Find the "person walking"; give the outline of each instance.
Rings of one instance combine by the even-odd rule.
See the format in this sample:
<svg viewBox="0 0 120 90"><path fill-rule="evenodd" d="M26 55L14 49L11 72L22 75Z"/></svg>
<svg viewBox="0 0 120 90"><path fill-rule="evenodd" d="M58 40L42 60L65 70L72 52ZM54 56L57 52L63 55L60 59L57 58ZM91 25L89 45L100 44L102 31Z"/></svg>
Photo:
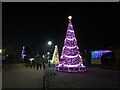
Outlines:
<svg viewBox="0 0 120 90"><path fill-rule="evenodd" d="M40 69L41 71L42 66L41 62L39 62Z"/></svg>
<svg viewBox="0 0 120 90"><path fill-rule="evenodd" d="M42 68L42 59L40 57L39 65L41 71Z"/></svg>
<svg viewBox="0 0 120 90"><path fill-rule="evenodd" d="M45 63L43 61L42 65L43 63L43 68L45 71Z"/></svg>
<svg viewBox="0 0 120 90"><path fill-rule="evenodd" d="M29 61L27 56L25 56L24 59L25 67L29 67Z"/></svg>
<svg viewBox="0 0 120 90"><path fill-rule="evenodd" d="M30 62L30 68L32 68L32 61L28 61Z"/></svg>
<svg viewBox="0 0 120 90"><path fill-rule="evenodd" d="M35 62L37 71L39 68L39 57L36 57Z"/></svg>
<svg viewBox="0 0 120 90"><path fill-rule="evenodd" d="M36 61L32 60L32 65L35 70L35 62Z"/></svg>
<svg viewBox="0 0 120 90"><path fill-rule="evenodd" d="M38 71L39 67L39 63L36 63L36 68Z"/></svg>

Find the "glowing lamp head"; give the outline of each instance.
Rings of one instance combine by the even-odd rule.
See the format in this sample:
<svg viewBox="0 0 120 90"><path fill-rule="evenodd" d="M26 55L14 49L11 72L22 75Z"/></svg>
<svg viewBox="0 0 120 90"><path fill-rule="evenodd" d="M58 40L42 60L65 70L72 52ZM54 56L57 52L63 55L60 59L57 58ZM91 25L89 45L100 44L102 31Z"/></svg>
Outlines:
<svg viewBox="0 0 120 90"><path fill-rule="evenodd" d="M69 16L68 19L71 20L72 18L72 16Z"/></svg>
<svg viewBox="0 0 120 90"><path fill-rule="evenodd" d="M54 46L57 47L57 45Z"/></svg>
<svg viewBox="0 0 120 90"><path fill-rule="evenodd" d="M50 53L51 52L47 52L48 56Z"/></svg>
<svg viewBox="0 0 120 90"><path fill-rule="evenodd" d="M30 61L33 61L34 59L35 58L30 58Z"/></svg>
<svg viewBox="0 0 120 90"><path fill-rule="evenodd" d="M48 41L48 45L52 45L52 42L50 41Z"/></svg>
<svg viewBox="0 0 120 90"><path fill-rule="evenodd" d="M42 57L45 58L44 54Z"/></svg>
<svg viewBox="0 0 120 90"><path fill-rule="evenodd" d="M23 46L23 49L25 49L25 46Z"/></svg>
<svg viewBox="0 0 120 90"><path fill-rule="evenodd" d="M0 49L0 53L2 53L2 49Z"/></svg>

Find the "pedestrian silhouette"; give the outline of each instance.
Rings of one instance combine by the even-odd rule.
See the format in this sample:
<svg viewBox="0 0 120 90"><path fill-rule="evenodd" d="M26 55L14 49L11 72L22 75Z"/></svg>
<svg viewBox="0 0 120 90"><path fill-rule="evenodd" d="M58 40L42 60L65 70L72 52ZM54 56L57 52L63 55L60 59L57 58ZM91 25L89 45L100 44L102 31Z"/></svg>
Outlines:
<svg viewBox="0 0 120 90"><path fill-rule="evenodd" d="M29 61L27 56L25 56L24 59L25 67L29 67Z"/></svg>
<svg viewBox="0 0 120 90"><path fill-rule="evenodd" d="M32 61L30 61L30 68L32 68Z"/></svg>
<svg viewBox="0 0 120 90"><path fill-rule="evenodd" d="M40 69L41 71L42 66L41 62L39 62Z"/></svg>
<svg viewBox="0 0 120 90"><path fill-rule="evenodd" d="M43 63L43 68L45 71L45 63L43 61L42 65Z"/></svg>
<svg viewBox="0 0 120 90"><path fill-rule="evenodd" d="M39 68L39 57L36 57L35 62L37 71Z"/></svg>
<svg viewBox="0 0 120 90"><path fill-rule="evenodd" d="M39 63L36 63L36 67L38 71L39 68Z"/></svg>
<svg viewBox="0 0 120 90"><path fill-rule="evenodd" d="M36 61L32 60L32 65L35 70L35 62Z"/></svg>

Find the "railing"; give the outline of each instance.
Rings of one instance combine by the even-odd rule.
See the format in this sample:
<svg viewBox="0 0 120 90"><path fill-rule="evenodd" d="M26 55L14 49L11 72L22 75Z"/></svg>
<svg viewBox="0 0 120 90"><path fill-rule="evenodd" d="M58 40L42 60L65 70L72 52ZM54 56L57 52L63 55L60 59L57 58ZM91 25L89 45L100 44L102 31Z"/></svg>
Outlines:
<svg viewBox="0 0 120 90"><path fill-rule="evenodd" d="M56 74L54 67L54 65L51 65L51 67L48 67L46 68L43 80L43 90L49 90L49 89L54 87L53 82L54 84L54 77Z"/></svg>

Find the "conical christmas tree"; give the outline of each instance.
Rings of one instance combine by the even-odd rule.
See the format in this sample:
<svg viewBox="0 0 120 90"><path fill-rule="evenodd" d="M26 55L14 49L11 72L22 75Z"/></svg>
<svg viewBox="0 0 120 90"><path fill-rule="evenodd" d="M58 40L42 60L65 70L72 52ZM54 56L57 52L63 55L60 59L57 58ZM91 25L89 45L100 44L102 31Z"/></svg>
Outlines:
<svg viewBox="0 0 120 90"><path fill-rule="evenodd" d="M68 28L67 29L66 36L64 41L64 45L62 51L61 57L59 58L61 58L61 62L60 63L56 68L58 70L65 71L74 72L81 71L85 71L86 69L84 65L83 66L82 57L80 55L79 49L77 43L77 42L74 31L73 26L71 21L72 17L72 16L67 17L69 18Z"/></svg>
<svg viewBox="0 0 120 90"><path fill-rule="evenodd" d="M59 59L58 48L56 44L55 47L52 59L52 63L55 64L59 64Z"/></svg>
<svg viewBox="0 0 120 90"><path fill-rule="evenodd" d="M22 55L21 53L23 60L26 55L25 50L25 46L23 46L22 53Z"/></svg>

